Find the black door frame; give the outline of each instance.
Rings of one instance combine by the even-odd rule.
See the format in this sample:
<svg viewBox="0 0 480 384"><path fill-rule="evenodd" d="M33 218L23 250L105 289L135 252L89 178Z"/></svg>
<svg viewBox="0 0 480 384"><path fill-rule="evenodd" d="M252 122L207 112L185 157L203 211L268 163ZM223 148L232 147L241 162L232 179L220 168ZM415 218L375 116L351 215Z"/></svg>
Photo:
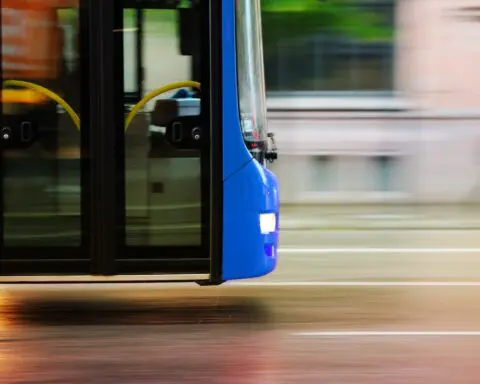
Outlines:
<svg viewBox="0 0 480 384"><path fill-rule="evenodd" d="M87 36L88 46L82 46L80 51L82 59L82 74L87 74L88 88L82 87L82 105L89 105L82 112L83 127L88 131L88 138L84 134L85 152L90 163L87 181L82 186L84 207L89 225L91 239L90 244L91 274L111 275L116 273L115 257L118 249L119 229L123 228L122 218L119 214L118 203L122 198L122 191L118 188L119 182L117 160L123 158L123 147L118 132L123 132L123 118L115 109L119 102L123 103L123 81L121 91L116 93L119 65L115 61L118 44L115 32L118 23L112 0L87 0L88 7L80 17L82 27L81 36Z"/></svg>
<svg viewBox="0 0 480 384"><path fill-rule="evenodd" d="M89 231L89 213L85 208L89 203L88 199L84 199L86 195L84 186L89 182L88 177L90 165L87 160L86 145L88 141L88 130L81 131L80 145L82 156L78 161L81 169L80 182L82 193L80 227L80 244L76 246L16 246L5 248L4 230L5 212L4 194L5 166L3 146L0 144L0 197L0 276L16 275L20 276L33 275L76 275L89 274L91 262L89 255L91 237ZM87 0L79 0L79 28L85 31L85 22L88 18ZM0 80L3 85L3 60L0 58ZM84 71L84 63L82 63L82 80L88 72ZM3 127L4 113L0 111L1 126ZM0 36L2 36L2 23L0 23ZM0 51L4 40L0 38ZM80 44L85 45L84 39L80 39ZM81 117L84 109L81 104ZM81 101L85 101L84 94Z"/></svg>
<svg viewBox="0 0 480 384"><path fill-rule="evenodd" d="M212 233L216 233L221 224L211 221L221 217L215 214L221 207L221 199L214 200L212 193L212 188L221 188L221 174L216 170L221 169L221 142L218 135L221 125L211 119L220 118L220 112L222 107L221 100L211 93L211 89L220 90L221 80L219 73L212 71L212 55L222 43L213 29L213 25L219 26L221 21L217 13L220 2L215 0L206 0L202 6L204 35L210 35L209 39L203 39L201 64L202 68L202 94L207 96L202 99L202 125L209 128L204 130L204 138L201 150L201 182L202 200L201 221L202 226L201 239L201 246L140 246L126 245L125 220L125 191L124 162L125 158L124 153L117 152L117 174L122 176L118 178L117 190L122 191L123 195L118 197L117 205L118 215L122 221L122 232L118 232L120 241L115 262L117 274L139 274L156 272L169 273L209 273L215 256L221 251L220 246L212 241ZM132 7L132 0L126 0L123 6L117 3L116 14L119 23L115 26L119 29L123 28L123 9ZM114 85L122 87L118 91L118 95L123 94L123 66L117 66L117 80ZM123 41L119 33L116 42L116 54L119 60L123 60ZM140 8L153 8L150 1L135 0L136 6ZM125 150L125 136L122 128L121 137L117 137L117 147ZM123 102L117 99L117 111L123 110ZM210 228L217 228L213 232Z"/></svg>
<svg viewBox="0 0 480 384"><path fill-rule="evenodd" d="M201 151L202 191L202 245L193 247L130 246L126 244L126 186L125 157L123 65L119 65L123 60L123 3L109 0L89 0L89 15L88 22L89 30L88 65L83 67L89 71L89 90L84 90L89 109L88 119L89 123L88 157L91 163L88 185L84 190L87 195L84 200L88 202L91 237L91 246L92 274L111 275L115 274L176 273L208 273L210 268L211 252L211 197L209 193L212 184L210 179L211 165L219 162L214 160L219 151L211 151L210 136L210 129L206 130L205 144ZM205 126L211 127L211 98L202 100L203 121ZM204 60L203 68L204 78L210 79L210 60ZM205 28L210 29L210 7L205 7ZM207 39L204 49L206 53L205 58L209 58L210 43ZM203 87L205 95L210 95L209 87Z"/></svg>

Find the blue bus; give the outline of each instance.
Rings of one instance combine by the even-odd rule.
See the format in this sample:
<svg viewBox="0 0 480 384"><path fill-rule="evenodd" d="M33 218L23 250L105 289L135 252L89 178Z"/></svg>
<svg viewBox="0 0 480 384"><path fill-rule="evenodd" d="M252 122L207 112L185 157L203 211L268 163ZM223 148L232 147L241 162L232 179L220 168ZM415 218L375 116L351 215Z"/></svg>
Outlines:
<svg viewBox="0 0 480 384"><path fill-rule="evenodd" d="M201 285L217 285L227 281L262 276L274 271L277 260L279 221L279 190L276 177L266 166L278 158L274 137L267 129L259 0L29 0L17 1L5 0L2 4L2 55L1 60L2 100L0 209L1 213L0 282L24 283L87 282L195 282Z"/></svg>

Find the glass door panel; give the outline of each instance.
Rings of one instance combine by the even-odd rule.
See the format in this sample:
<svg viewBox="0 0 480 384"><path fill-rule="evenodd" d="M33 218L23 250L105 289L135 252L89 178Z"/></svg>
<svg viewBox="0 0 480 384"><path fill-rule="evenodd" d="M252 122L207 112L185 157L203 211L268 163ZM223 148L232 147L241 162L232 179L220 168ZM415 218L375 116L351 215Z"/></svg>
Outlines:
<svg viewBox="0 0 480 384"><path fill-rule="evenodd" d="M2 234L2 272L8 273L4 260L21 258L31 260L81 258L84 237L82 232L81 197L82 187L81 132L63 106L54 101L51 96L55 94L67 103L79 114L80 104L80 69L78 57L78 31L79 19L78 4L74 1L65 1L67 8L57 8L57 1L45 1L40 4L29 1L3 0L1 9L2 77L2 123L0 139L1 150Z"/></svg>
<svg viewBox="0 0 480 384"><path fill-rule="evenodd" d="M125 145L126 233L127 257L135 254L141 248L152 258L170 257L174 255L185 257L208 257L208 242L209 192L209 136L208 118L201 107L203 102L197 89L186 86L165 93L153 98L133 120L126 132ZM189 52L181 52L179 16L178 9L147 9L142 11L142 28L132 28L136 31L142 30L141 43L143 48L141 54L144 95L168 84L187 80L208 81L208 71L193 73L192 69L201 65L200 61L208 59L208 49L204 51L205 57ZM124 34L124 56L133 56L136 46L129 46L134 40L126 28ZM131 60L124 60L124 76L135 75ZM124 10L124 26L132 21L132 10ZM127 84L132 82L125 81L125 92L129 90ZM195 35L201 36L200 29Z"/></svg>

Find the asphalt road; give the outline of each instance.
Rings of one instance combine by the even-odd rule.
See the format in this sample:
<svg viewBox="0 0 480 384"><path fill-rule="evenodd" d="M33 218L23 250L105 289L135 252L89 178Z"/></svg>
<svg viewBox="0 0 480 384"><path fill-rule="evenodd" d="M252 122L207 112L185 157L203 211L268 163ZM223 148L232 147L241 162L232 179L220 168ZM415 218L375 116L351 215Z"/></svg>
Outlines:
<svg viewBox="0 0 480 384"><path fill-rule="evenodd" d="M312 231L284 231L281 235L281 252L277 271L266 279L271 281L330 282L377 281L424 281L480 281L480 230L438 230L410 231L406 230L378 231L367 230L363 231Z"/></svg>
<svg viewBox="0 0 480 384"><path fill-rule="evenodd" d="M374 233L348 232L292 231L283 233L279 269L269 277L242 283L206 288L186 284L174 285L4 286L0 292L0 382L5 383L272 383L477 383L480 372L476 357L480 351L480 287L473 283L478 280L478 233L465 231ZM470 286L451 286L454 281L470 281ZM434 280L433 286L419 285Z"/></svg>

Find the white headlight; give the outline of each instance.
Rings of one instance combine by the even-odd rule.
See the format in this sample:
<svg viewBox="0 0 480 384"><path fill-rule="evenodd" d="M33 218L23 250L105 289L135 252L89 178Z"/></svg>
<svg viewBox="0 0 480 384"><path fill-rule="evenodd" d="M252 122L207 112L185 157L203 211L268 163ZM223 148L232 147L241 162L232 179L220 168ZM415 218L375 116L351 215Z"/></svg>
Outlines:
<svg viewBox="0 0 480 384"><path fill-rule="evenodd" d="M259 215L260 223L260 229L262 234L269 234L275 232L276 228L276 217L274 213L264 213Z"/></svg>

